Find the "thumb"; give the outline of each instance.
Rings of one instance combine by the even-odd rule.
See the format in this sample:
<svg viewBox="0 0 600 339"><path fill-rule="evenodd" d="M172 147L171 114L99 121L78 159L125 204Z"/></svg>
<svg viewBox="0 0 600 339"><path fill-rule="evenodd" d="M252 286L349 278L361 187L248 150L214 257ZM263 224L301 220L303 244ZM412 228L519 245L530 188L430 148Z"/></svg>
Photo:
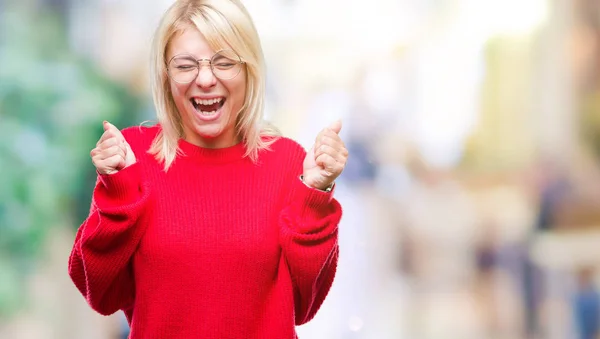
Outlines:
<svg viewBox="0 0 600 339"><path fill-rule="evenodd" d="M115 126L109 122L108 121L104 121L103 123L104 131L113 130L111 131L115 132L118 136L123 137L121 131Z"/></svg>
<svg viewBox="0 0 600 339"><path fill-rule="evenodd" d="M330 129L337 134L339 134L341 130L342 126L342 122L341 119L339 119L331 124L328 128Z"/></svg>
<svg viewBox="0 0 600 339"><path fill-rule="evenodd" d="M103 127L104 131L108 131L113 125L108 122L109 121L104 120L103 123Z"/></svg>

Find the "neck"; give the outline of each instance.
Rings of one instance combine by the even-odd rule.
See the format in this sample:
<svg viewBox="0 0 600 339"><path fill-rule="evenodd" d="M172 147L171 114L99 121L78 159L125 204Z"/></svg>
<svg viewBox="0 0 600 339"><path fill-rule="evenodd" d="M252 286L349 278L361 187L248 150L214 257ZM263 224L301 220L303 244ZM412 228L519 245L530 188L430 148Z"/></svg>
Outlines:
<svg viewBox="0 0 600 339"><path fill-rule="evenodd" d="M241 142L241 138L233 132L225 134L213 138L207 137L202 137L197 135L193 133L187 133L183 137L184 140L191 144L202 148L213 149L227 148L236 145Z"/></svg>

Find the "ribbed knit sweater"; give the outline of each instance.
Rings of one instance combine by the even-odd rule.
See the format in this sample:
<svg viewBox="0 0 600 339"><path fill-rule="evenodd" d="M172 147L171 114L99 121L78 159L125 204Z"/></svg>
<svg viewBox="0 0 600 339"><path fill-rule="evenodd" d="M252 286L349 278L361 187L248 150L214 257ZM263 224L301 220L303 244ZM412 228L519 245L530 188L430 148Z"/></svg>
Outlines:
<svg viewBox="0 0 600 339"><path fill-rule="evenodd" d="M342 211L333 194L308 187L300 179L305 152L299 144L282 136L267 150L260 151L257 163L243 156L245 149L243 143L224 149L205 149L180 139L179 145L184 154L178 155L168 172L147 152L160 127L129 127L121 132L137 156L136 163L112 175L99 175L93 194L90 214L78 230L69 261L69 273L76 286L94 310L106 316L122 309L131 325L131 339L291 339L297 337L295 327L312 319L325 299L334 279L338 257L338 226Z"/></svg>

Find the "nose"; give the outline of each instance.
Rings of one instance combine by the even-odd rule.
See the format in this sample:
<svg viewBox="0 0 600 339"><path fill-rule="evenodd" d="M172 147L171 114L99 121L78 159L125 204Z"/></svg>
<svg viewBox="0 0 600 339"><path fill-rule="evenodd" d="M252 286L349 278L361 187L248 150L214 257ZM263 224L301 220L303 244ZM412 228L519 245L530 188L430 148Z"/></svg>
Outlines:
<svg viewBox="0 0 600 339"><path fill-rule="evenodd" d="M216 85L216 78L213 73L210 64L209 60L200 60L199 65L198 74L196 79L196 83L199 87L204 88L208 88L212 87Z"/></svg>

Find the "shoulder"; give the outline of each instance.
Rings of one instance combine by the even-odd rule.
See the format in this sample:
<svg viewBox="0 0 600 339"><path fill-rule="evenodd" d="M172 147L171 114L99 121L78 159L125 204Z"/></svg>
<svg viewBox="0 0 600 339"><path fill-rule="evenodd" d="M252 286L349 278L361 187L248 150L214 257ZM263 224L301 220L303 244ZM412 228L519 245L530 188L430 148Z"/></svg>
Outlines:
<svg viewBox="0 0 600 339"><path fill-rule="evenodd" d="M296 141L287 137L280 136L276 137L263 137L263 141L270 143L270 147L269 147L274 154L282 156L300 156L304 158L306 151L302 145Z"/></svg>
<svg viewBox="0 0 600 339"><path fill-rule="evenodd" d="M303 153L307 153L303 146L295 140L284 136L280 136L278 137L263 137L263 141L271 143L271 149L276 152L282 152Z"/></svg>
<svg viewBox="0 0 600 339"><path fill-rule="evenodd" d="M288 137L279 136L277 137L269 137L262 140L270 143L269 149L261 152L262 154L259 159L259 163L266 165L270 168L274 166L282 171L282 173L289 173L291 176L300 173L303 162L306 156L306 151L300 143Z"/></svg>
<svg viewBox="0 0 600 339"><path fill-rule="evenodd" d="M160 125L156 125L152 126L145 126L141 125L124 128L121 132L126 140L130 145L134 151L140 150L147 151L160 130Z"/></svg>

